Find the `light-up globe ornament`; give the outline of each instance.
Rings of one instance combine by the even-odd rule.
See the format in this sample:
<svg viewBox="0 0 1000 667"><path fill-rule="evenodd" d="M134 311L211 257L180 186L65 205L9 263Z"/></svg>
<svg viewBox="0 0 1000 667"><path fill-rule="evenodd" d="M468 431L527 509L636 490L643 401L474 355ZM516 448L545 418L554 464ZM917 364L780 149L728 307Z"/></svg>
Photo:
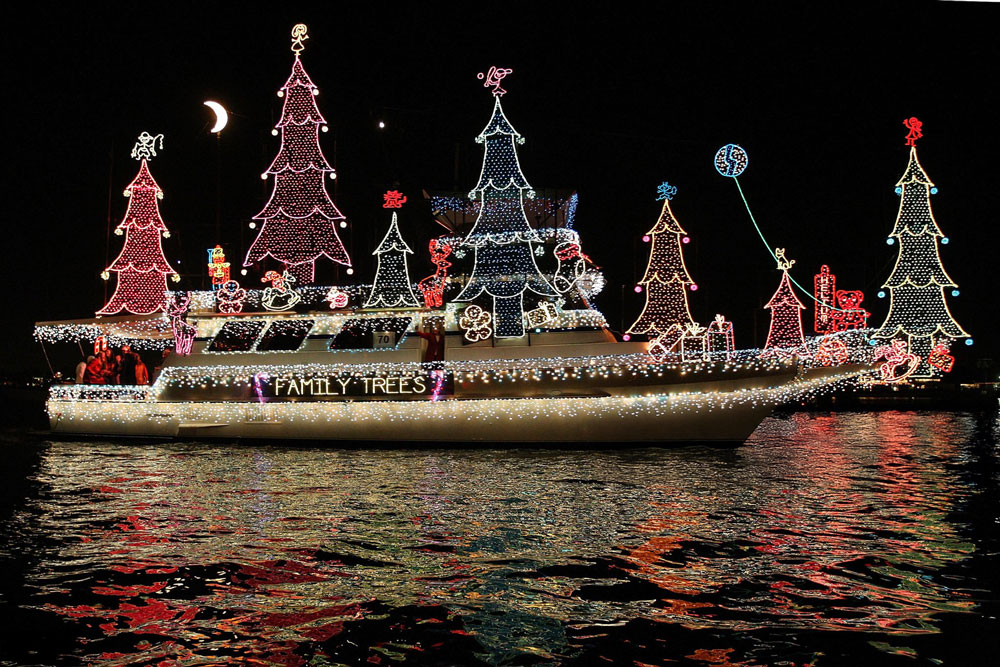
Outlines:
<svg viewBox="0 0 1000 667"><path fill-rule="evenodd" d="M205 101L203 104L211 109L215 114L215 123L209 132L218 134L227 126L229 117L227 110L220 104L214 101Z"/></svg>
<svg viewBox="0 0 1000 667"><path fill-rule="evenodd" d="M742 174L748 164L748 154L741 146L734 144L728 144L719 149L715 156L714 161L715 167L720 174L727 177L735 178Z"/></svg>

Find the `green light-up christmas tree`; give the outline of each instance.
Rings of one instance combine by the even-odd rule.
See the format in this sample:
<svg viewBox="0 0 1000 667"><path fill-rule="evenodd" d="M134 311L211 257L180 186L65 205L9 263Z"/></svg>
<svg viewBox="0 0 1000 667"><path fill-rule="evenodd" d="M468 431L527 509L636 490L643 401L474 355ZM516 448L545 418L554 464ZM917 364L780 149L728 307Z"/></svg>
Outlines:
<svg viewBox="0 0 1000 667"><path fill-rule="evenodd" d="M964 331L951 314L946 301L946 289L958 296L957 285L944 270L939 253L938 242L948 243L933 215L929 196L938 192L918 160L915 142L922 136L920 120L911 118L903 123L911 130L906 140L910 148L908 166L895 188L901 199L896 221L888 240L889 245L898 244L898 254L894 269L882 287L889 290L890 306L885 321L872 337L885 339L902 338L908 342L910 352L921 358L921 364L911 377L928 379L938 376L940 372L928 363L928 357L935 343L943 338L968 338L969 334Z"/></svg>

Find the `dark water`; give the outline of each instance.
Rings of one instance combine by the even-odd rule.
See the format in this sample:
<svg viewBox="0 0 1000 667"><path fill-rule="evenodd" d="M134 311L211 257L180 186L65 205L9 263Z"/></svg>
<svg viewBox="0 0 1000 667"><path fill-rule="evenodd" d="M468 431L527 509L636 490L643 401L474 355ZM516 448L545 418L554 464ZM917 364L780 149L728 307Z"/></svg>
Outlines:
<svg viewBox="0 0 1000 667"><path fill-rule="evenodd" d="M997 647L1000 456L997 414L885 413L803 414L768 419L742 449L681 448L610 451L526 450L346 450L195 444L138 444L32 441L9 435L4 445L0 556L0 655L6 664L209 665L459 664L698 665L983 664Z"/></svg>

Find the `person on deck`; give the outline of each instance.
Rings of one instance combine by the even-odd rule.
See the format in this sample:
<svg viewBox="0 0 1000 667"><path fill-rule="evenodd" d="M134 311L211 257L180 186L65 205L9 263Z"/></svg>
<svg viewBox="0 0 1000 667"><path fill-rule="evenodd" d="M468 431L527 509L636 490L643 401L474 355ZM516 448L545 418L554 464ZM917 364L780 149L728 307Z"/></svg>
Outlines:
<svg viewBox="0 0 1000 667"><path fill-rule="evenodd" d="M133 353L128 345L122 346L121 360L119 366L119 384L137 384L136 379L136 367L137 353Z"/></svg>
<svg viewBox="0 0 1000 667"><path fill-rule="evenodd" d="M76 367L75 372L75 379L77 384L83 384L88 364L95 358L93 355L88 355L86 359L79 362Z"/></svg>
<svg viewBox="0 0 1000 667"><path fill-rule="evenodd" d="M84 377L84 384L105 384L102 364L102 356L96 356L92 355L88 357L88 361Z"/></svg>
<svg viewBox="0 0 1000 667"><path fill-rule="evenodd" d="M146 366L137 352L132 352L134 370L135 384L140 385L148 385L150 380L148 370Z"/></svg>

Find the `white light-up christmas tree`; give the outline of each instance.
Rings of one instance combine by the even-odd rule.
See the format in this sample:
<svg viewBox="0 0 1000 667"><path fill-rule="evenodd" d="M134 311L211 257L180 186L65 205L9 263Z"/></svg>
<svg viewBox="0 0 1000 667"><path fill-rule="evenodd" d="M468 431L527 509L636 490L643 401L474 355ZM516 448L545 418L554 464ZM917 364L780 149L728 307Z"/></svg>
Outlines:
<svg viewBox="0 0 1000 667"><path fill-rule="evenodd" d="M913 117L903 123L910 131L907 137L910 153L906 169L895 190L901 199L896 221L887 242L898 245L897 261L891 274L882 287L889 290L890 306L885 321L872 337L884 339L902 338L908 341L909 352L921 358L921 364L910 377L927 379L939 375L939 371L927 362L936 341L946 337L952 339L969 337L956 321L948 308L945 291L950 289L954 297L958 295L957 285L944 270L939 253L938 241L948 242L934 218L929 197L938 191L923 169L917 157L916 140L922 136L922 123Z"/></svg>
<svg viewBox="0 0 1000 667"><path fill-rule="evenodd" d="M159 213L158 202L163 196L163 192L149 172L147 160L156 156L155 148L157 139L162 150L163 135L152 136L143 131L130 154L140 161L139 172L123 193L129 200L124 218L114 231L118 235L124 235L124 245L119 255L102 274L102 278L109 279L112 272L118 275L115 292L104 307L97 311L97 315L112 315L124 311L135 314L149 314L166 309L167 274L176 282L180 277L170 266L163 253L161 237L169 237L169 232Z"/></svg>
<svg viewBox="0 0 1000 667"><path fill-rule="evenodd" d="M471 301L485 292L493 298L493 319L497 338L524 336L524 294L528 289L539 296L557 298L558 294L539 272L531 244L541 242L540 236L530 227L524 212L524 199L533 197L534 193L521 171L515 145L524 141L505 117L500 98L505 92L499 83L511 70L494 68L485 77L484 87L493 87L495 102L491 120L475 141L485 144L485 153L479 182L470 193L470 198L481 201L477 221L461 244L474 250L473 274L455 301Z"/></svg>
<svg viewBox="0 0 1000 667"><path fill-rule="evenodd" d="M664 182L658 189L658 198L664 201L659 219L647 235L651 244L649 260L643 277L639 284L645 290L646 302L642 312L626 333L631 335L644 334L653 337L664 333L675 324L683 328L695 324L688 308L687 290L697 288L689 274L684 261L682 243L687 242L687 235L672 213L670 202L677 191L676 187Z"/></svg>
<svg viewBox="0 0 1000 667"><path fill-rule="evenodd" d="M397 225L397 213L393 212L389 229L381 242L372 254L377 255L377 270L371 290L363 308L389 307L418 307L418 301L413 292L409 276L406 254L414 254L402 238Z"/></svg>
<svg viewBox="0 0 1000 667"><path fill-rule="evenodd" d="M281 147L271 165L261 178L274 175L274 187L269 203L254 218L262 221L262 226L245 259L244 266L249 266L269 256L283 263L301 286L314 282L315 262L322 255L337 263L350 266L350 259L335 229L345 218L331 200L325 186L325 176L335 177L334 171L327 161L319 145L319 132L327 130L326 121L318 109L315 98L319 91L305 71L300 58L304 40L308 38L305 25L299 24L292 30L294 59L291 75L277 94L284 99L281 117L273 133L281 133Z"/></svg>

